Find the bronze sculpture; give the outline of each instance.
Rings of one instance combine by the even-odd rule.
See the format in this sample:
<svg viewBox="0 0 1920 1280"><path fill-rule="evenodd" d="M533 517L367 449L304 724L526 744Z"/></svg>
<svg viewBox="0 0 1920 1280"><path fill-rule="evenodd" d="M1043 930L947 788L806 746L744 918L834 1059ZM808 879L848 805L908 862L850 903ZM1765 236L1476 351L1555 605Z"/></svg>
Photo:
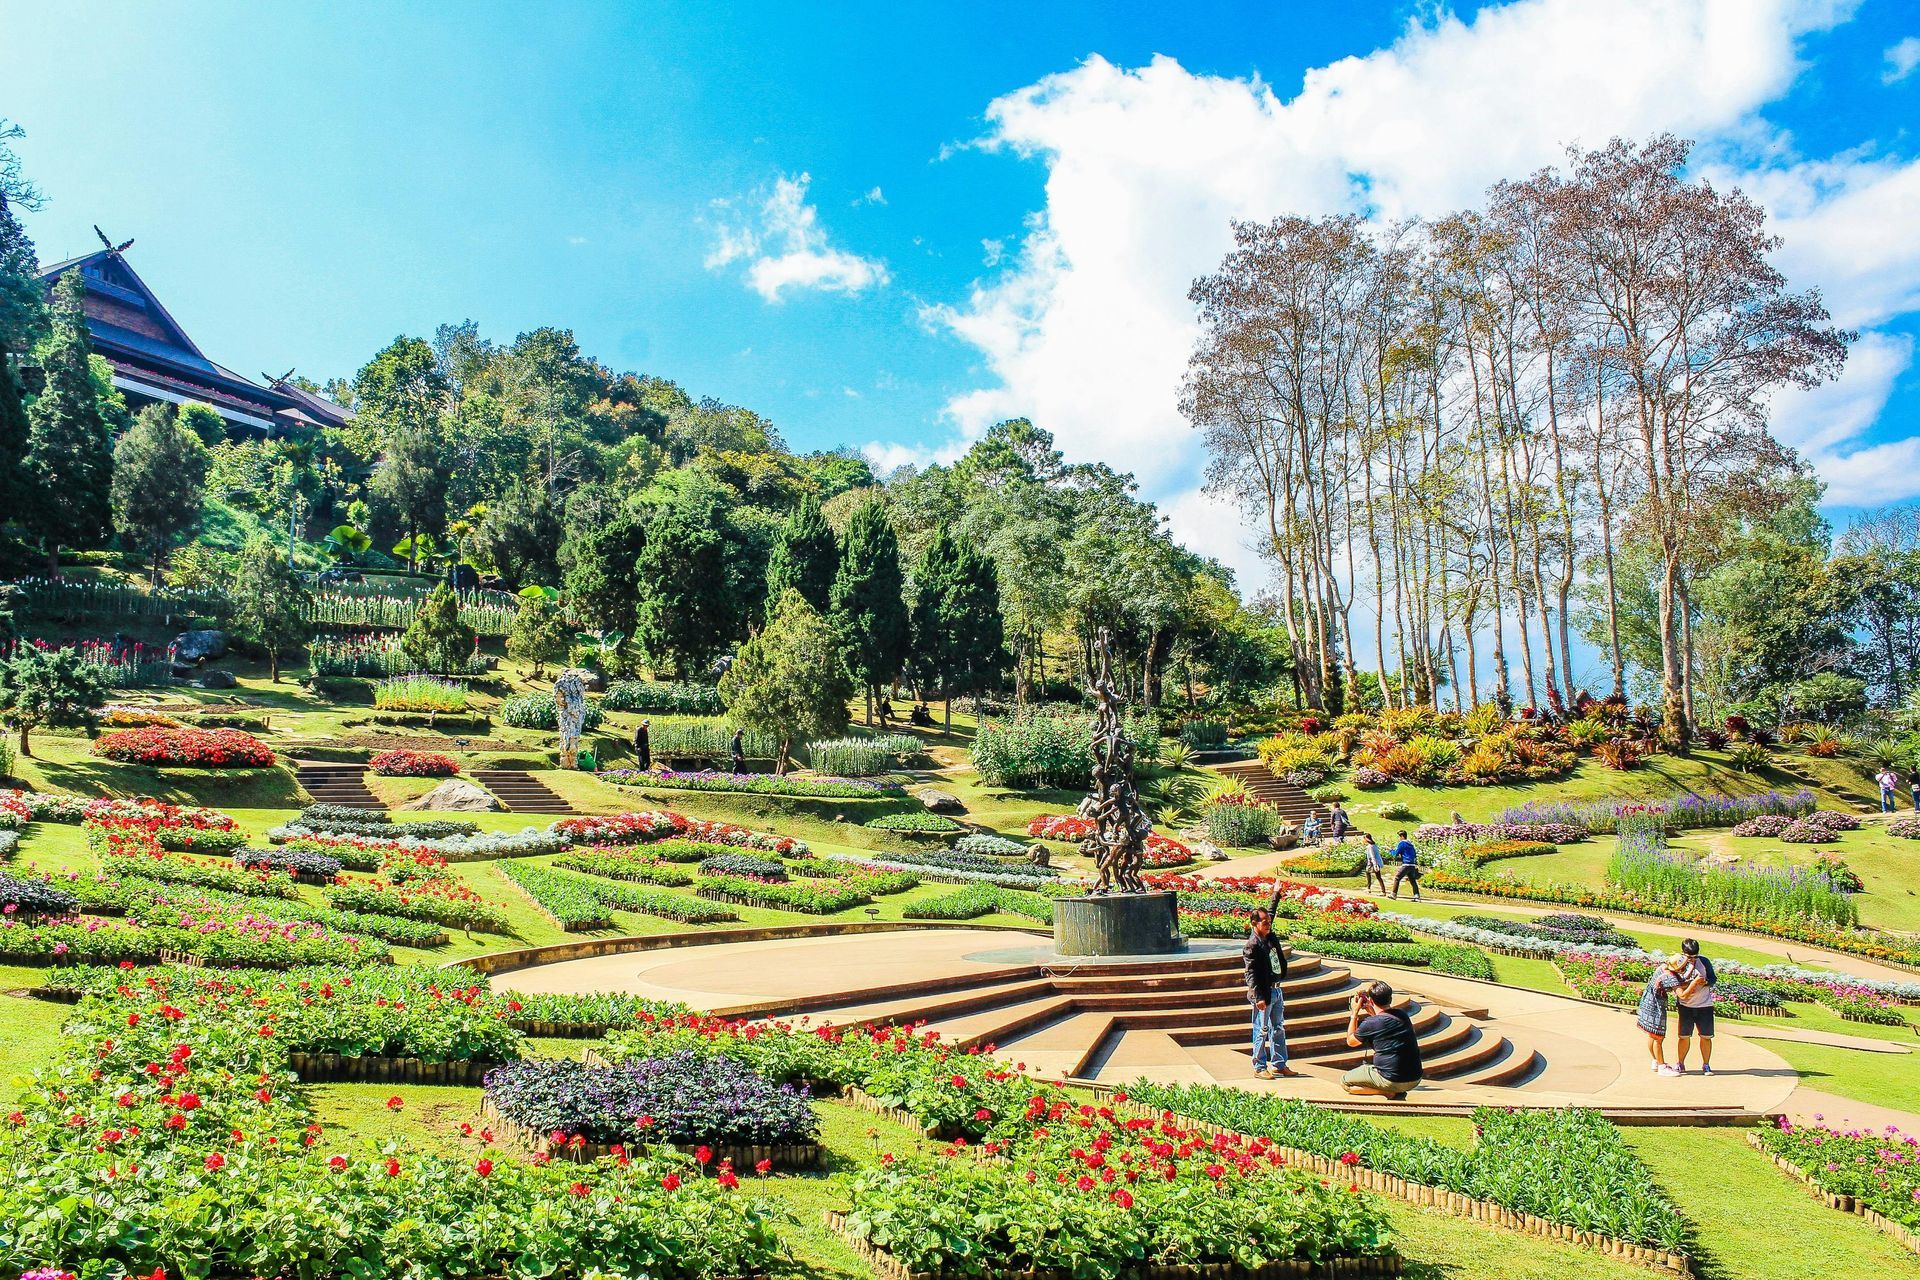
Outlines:
<svg viewBox="0 0 1920 1280"><path fill-rule="evenodd" d="M1112 683L1110 634L1103 628L1097 636L1097 669L1091 689L1098 705L1093 732L1092 793L1080 810L1095 821L1095 829L1082 844L1081 852L1095 861L1098 872L1093 894L1148 892L1140 877L1147 840L1153 829L1141 806L1131 778L1132 746L1125 733L1121 712L1123 703Z"/></svg>

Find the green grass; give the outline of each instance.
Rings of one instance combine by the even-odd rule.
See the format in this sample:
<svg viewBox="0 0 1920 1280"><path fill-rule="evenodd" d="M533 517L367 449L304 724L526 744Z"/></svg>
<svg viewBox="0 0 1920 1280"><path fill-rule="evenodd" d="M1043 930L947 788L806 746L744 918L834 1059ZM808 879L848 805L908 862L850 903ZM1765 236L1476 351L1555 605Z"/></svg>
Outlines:
<svg viewBox="0 0 1920 1280"><path fill-rule="evenodd" d="M0 1102L9 1103L21 1096L24 1079L35 1068L45 1063L56 1045L59 1027L71 1008L66 1005L10 993L40 985L44 981L45 969L21 966L0 966Z"/></svg>

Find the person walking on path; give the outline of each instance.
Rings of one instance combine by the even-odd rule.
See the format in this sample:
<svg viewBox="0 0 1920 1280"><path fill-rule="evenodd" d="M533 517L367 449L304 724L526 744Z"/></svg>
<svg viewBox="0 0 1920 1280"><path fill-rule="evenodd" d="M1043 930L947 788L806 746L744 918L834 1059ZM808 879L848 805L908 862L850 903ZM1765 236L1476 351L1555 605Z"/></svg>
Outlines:
<svg viewBox="0 0 1920 1280"><path fill-rule="evenodd" d="M1384 875L1384 862L1382 853L1370 832L1363 834L1363 865L1366 877L1365 888L1371 890L1377 884L1379 893L1385 894L1388 890Z"/></svg>
<svg viewBox="0 0 1920 1280"><path fill-rule="evenodd" d="M1351 828L1351 819L1340 803L1335 801L1328 816L1328 825L1329 833L1334 841L1339 842L1344 841Z"/></svg>
<svg viewBox="0 0 1920 1280"><path fill-rule="evenodd" d="M1421 901L1419 882L1420 873L1417 850L1409 839L1406 830L1398 832L1398 841L1393 850L1394 855L1399 863L1391 890L1391 897L1398 899L1402 880L1412 880L1412 900Z"/></svg>
<svg viewBox="0 0 1920 1280"><path fill-rule="evenodd" d="M1884 766L1876 778L1881 794L1881 812L1891 812L1896 806L1896 795L1895 790L1898 781L1897 776L1890 766Z"/></svg>
<svg viewBox="0 0 1920 1280"><path fill-rule="evenodd" d="M643 719L633 734L633 745L638 769L643 772L650 770L651 764L650 733L650 720Z"/></svg>
<svg viewBox="0 0 1920 1280"><path fill-rule="evenodd" d="M1384 981L1376 980L1365 983L1352 1000L1346 1042L1350 1047L1371 1049L1371 1059L1343 1074L1342 1084L1347 1093L1400 1098L1419 1085L1424 1069L1416 1031L1406 1010L1394 1007L1392 987Z"/></svg>
<svg viewBox="0 0 1920 1280"><path fill-rule="evenodd" d="M1657 965L1648 979L1639 1003L1636 1020L1640 1028L1647 1036L1652 1069L1662 1075L1679 1075L1680 1071L1665 1061L1664 1049L1667 1026L1666 992L1677 990L1681 986L1678 971L1685 958L1676 955Z"/></svg>
<svg viewBox="0 0 1920 1280"><path fill-rule="evenodd" d="M1701 954L1697 940L1689 938L1682 940L1681 948L1685 963L1678 974L1681 983L1676 996L1679 1018L1677 1045L1677 1071L1685 1073L1691 1036L1699 1036L1702 1075L1711 1075L1712 1044L1715 1031L1714 988L1717 984L1717 974L1710 960Z"/></svg>
<svg viewBox="0 0 1920 1280"><path fill-rule="evenodd" d="M737 728L730 742L730 759L731 771L736 774L744 774L746 770L746 762L744 754L744 745L743 730Z"/></svg>
<svg viewBox="0 0 1920 1280"><path fill-rule="evenodd" d="M1287 977L1288 963L1285 952L1272 931L1272 916L1266 909L1257 909L1253 912L1250 932L1242 949L1247 996L1251 1011L1253 1071L1256 1077L1266 1079L1298 1076L1289 1066L1284 1025L1284 999L1279 983Z"/></svg>

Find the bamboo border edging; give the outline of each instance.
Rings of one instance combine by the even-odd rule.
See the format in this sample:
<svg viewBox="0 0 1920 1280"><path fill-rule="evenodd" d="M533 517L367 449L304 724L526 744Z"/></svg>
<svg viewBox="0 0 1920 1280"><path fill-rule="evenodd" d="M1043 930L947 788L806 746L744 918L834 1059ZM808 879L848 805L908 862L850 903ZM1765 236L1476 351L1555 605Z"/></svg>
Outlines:
<svg viewBox="0 0 1920 1280"><path fill-rule="evenodd" d="M1632 1243L1601 1233L1584 1230L1461 1194L1357 1165L1350 1167L1313 1152L1279 1145L1273 1149L1286 1161L1324 1176L1345 1178L1353 1185L1443 1213L1531 1235L1574 1244L1635 1264L1693 1280L1696 1275L1694 1261L1688 1253ZM1108 1105L1141 1118L1161 1119L1162 1111L1115 1098L1115 1090L1108 1086L1092 1085L1093 1092ZM1246 1142L1254 1136L1173 1112L1182 1126L1210 1136L1229 1136Z"/></svg>
<svg viewBox="0 0 1920 1280"><path fill-rule="evenodd" d="M492 1128L515 1144L535 1154L587 1163L613 1155L615 1145L632 1152L668 1144L637 1142L631 1144L619 1143L584 1142L576 1146L570 1142L558 1142L501 1112L490 1098L482 1098L482 1113ZM819 1143L747 1144L709 1142L672 1144L676 1150L692 1156L702 1144L710 1150L714 1167L729 1162L736 1171L754 1169L763 1158L778 1170L819 1169L824 1159Z"/></svg>
<svg viewBox="0 0 1920 1280"><path fill-rule="evenodd" d="M1314 1261L1290 1259L1269 1261L1251 1269L1232 1263L1176 1264L1148 1264L1131 1267L1119 1274L1127 1280L1386 1280L1403 1275L1403 1258L1396 1253ZM825 1225L834 1236L890 1280L939 1280L951 1273L914 1271L848 1229L846 1213L828 1209L824 1214ZM1056 1280L1068 1273L1057 1269L997 1272L1007 1280Z"/></svg>
<svg viewBox="0 0 1920 1280"><path fill-rule="evenodd" d="M331 1052L290 1051L287 1066L305 1083L360 1082L478 1087L482 1084L486 1073L504 1064L498 1061L479 1059L440 1060L380 1055L347 1055Z"/></svg>
<svg viewBox="0 0 1920 1280"><path fill-rule="evenodd" d="M1746 1135L1749 1144L1785 1174L1804 1185L1812 1197L1825 1203L1829 1208L1861 1217L1909 1251L1920 1254L1920 1233L1868 1207L1855 1197L1827 1192L1808 1174L1782 1157L1766 1149L1759 1133L1753 1132Z"/></svg>

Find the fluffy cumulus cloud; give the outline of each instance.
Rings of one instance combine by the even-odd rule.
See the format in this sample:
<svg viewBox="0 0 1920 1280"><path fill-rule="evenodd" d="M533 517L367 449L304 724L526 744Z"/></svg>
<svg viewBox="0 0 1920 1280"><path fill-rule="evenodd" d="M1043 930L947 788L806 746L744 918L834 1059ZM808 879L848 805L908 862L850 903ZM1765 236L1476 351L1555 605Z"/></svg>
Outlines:
<svg viewBox="0 0 1920 1280"><path fill-rule="evenodd" d="M883 262L833 247L814 207L807 199L810 175L803 173L796 177L781 176L750 218L739 217L732 202L716 202L715 242L704 263L716 271L744 261L746 284L769 303L779 303L787 292L813 290L853 294L886 285L890 276ZM870 194L878 198L878 187Z"/></svg>
<svg viewBox="0 0 1920 1280"><path fill-rule="evenodd" d="M977 348L988 376L945 406L962 443L1002 417L1026 415L1054 432L1069 456L1104 459L1134 472L1167 509L1180 536L1244 568L1252 562L1217 505L1198 493L1204 458L1175 401L1196 330L1186 289L1230 247L1230 220L1363 209L1383 220L1445 213L1477 202L1492 182L1562 161L1566 148L1667 130L1703 140L1703 155L1760 156L1732 176L1772 204L1794 283L1821 286L1840 323L1870 327L1914 306L1920 293L1920 249L1897 210L1920 207L1920 167L1865 155L1801 164L1759 114L1794 83L1799 38L1850 17L1849 0L1517 0L1462 20L1445 12L1413 21L1391 46L1311 71L1290 98L1258 80L1199 75L1164 57L1127 69L1097 57L992 102L981 145L1045 164L1045 202L999 266L958 302L928 309L928 319ZM1825 463L1862 457L1849 443L1868 428L1911 350L1883 336L1860 348L1845 380L1821 391L1781 398L1781 429ZM1827 471L1837 491L1847 486L1839 466Z"/></svg>
<svg viewBox="0 0 1920 1280"><path fill-rule="evenodd" d="M1909 77L1920 64L1920 37L1908 36L1885 50L1882 79L1885 84L1896 83Z"/></svg>

